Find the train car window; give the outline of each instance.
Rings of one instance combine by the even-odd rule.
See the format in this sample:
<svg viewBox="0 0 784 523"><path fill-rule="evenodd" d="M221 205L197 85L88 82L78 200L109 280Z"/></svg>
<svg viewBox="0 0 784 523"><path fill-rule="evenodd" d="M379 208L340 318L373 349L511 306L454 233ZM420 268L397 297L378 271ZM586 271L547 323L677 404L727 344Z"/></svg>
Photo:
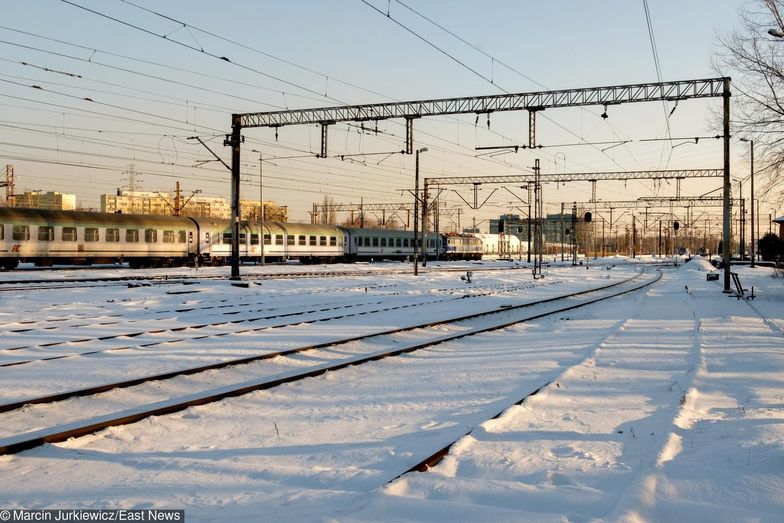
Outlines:
<svg viewBox="0 0 784 523"><path fill-rule="evenodd" d="M252 232L250 240L251 245L258 245L259 243L259 235Z"/></svg>
<svg viewBox="0 0 784 523"><path fill-rule="evenodd" d="M404 238L403 241L403 246L404 248L408 248L409 246L409 240L408 238Z"/></svg>
<svg viewBox="0 0 784 523"><path fill-rule="evenodd" d="M247 241L247 237L246 233L240 233L239 238L240 245L241 244L245 245Z"/></svg>
<svg viewBox="0 0 784 523"><path fill-rule="evenodd" d="M28 225L14 225L12 232L12 237L14 241L26 241L30 239L30 233Z"/></svg>
<svg viewBox="0 0 784 523"><path fill-rule="evenodd" d="M380 241L380 247L386 247L387 245L387 239L385 238L381 238Z"/></svg>
<svg viewBox="0 0 784 523"><path fill-rule="evenodd" d="M283 240L284 242L283 235L276 235L275 238L275 244L278 245L283 245Z"/></svg>
<svg viewBox="0 0 784 523"><path fill-rule="evenodd" d="M148 243L157 243L157 230L153 229L145 229L145 242Z"/></svg>
<svg viewBox="0 0 784 523"><path fill-rule="evenodd" d="M309 239L309 245L314 246L318 245L317 244L317 237L315 236L310 236Z"/></svg>
<svg viewBox="0 0 784 523"><path fill-rule="evenodd" d="M187 235L185 230L179 230L178 232L177 230L178 239L178 243L186 243L187 241Z"/></svg>
<svg viewBox="0 0 784 523"><path fill-rule="evenodd" d="M364 240L364 247L370 247L370 239L369 237L365 237Z"/></svg>
<svg viewBox="0 0 784 523"><path fill-rule="evenodd" d="M402 245L401 240L400 238L396 238L395 241L395 247L400 248Z"/></svg>
<svg viewBox="0 0 784 523"><path fill-rule="evenodd" d="M372 239L372 246L374 247L378 247L379 245L379 238L375 237L373 238Z"/></svg>
<svg viewBox="0 0 784 523"><path fill-rule="evenodd" d="M295 236L289 234L289 235L286 236L286 243L288 246L292 246L295 245L295 240L296 240Z"/></svg>
<svg viewBox="0 0 784 523"><path fill-rule="evenodd" d="M337 244L337 238L333 236L331 236L330 239L330 246L336 246Z"/></svg>
<svg viewBox="0 0 784 523"><path fill-rule="evenodd" d="M264 245L270 245L271 243L271 235L269 234L265 234L264 237Z"/></svg>
<svg viewBox="0 0 784 523"><path fill-rule="evenodd" d="M62 241L77 241L77 227L62 227Z"/></svg>
<svg viewBox="0 0 784 523"><path fill-rule="evenodd" d="M1 224L0 225L0 240L4 240L4 235L5 225Z"/></svg>
<svg viewBox="0 0 784 523"><path fill-rule="evenodd" d="M222 236L222 243L225 244L231 244L232 240L232 233L223 233Z"/></svg>
<svg viewBox="0 0 784 523"><path fill-rule="evenodd" d="M135 243L139 242L139 230L135 229L127 229L126 232L126 240L124 240L128 243Z"/></svg>
<svg viewBox="0 0 784 523"><path fill-rule="evenodd" d="M106 230L105 234L106 238L106 242L119 242L119 229L115 228L110 228Z"/></svg>
<svg viewBox="0 0 784 523"><path fill-rule="evenodd" d="M99 240L99 230L96 228L85 228L85 242L98 242Z"/></svg>
<svg viewBox="0 0 784 523"><path fill-rule="evenodd" d="M327 244L327 237L325 236L320 236L319 239L319 245L322 246L326 246Z"/></svg>
<svg viewBox="0 0 784 523"><path fill-rule="evenodd" d="M164 230L163 233L163 243L174 243L175 241L175 231Z"/></svg>
<svg viewBox="0 0 784 523"><path fill-rule="evenodd" d="M50 226L38 226L38 241L54 241L54 227Z"/></svg>
<svg viewBox="0 0 784 523"><path fill-rule="evenodd" d="M306 236L302 235L299 235L298 240L298 245L303 246L307 245L306 244Z"/></svg>

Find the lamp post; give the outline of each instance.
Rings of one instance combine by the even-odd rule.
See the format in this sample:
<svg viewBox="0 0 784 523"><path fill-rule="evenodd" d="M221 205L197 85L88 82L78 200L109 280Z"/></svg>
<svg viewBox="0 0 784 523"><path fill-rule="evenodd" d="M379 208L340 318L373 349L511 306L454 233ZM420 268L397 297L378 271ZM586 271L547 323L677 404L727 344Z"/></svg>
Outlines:
<svg viewBox="0 0 784 523"><path fill-rule="evenodd" d="M418 220L419 196L418 192L419 182L419 153L428 151L427 147L424 147L415 151L415 182L414 199L415 197L414 206L414 232L413 239L414 275L418 276Z"/></svg>
<svg viewBox="0 0 784 523"><path fill-rule="evenodd" d="M750 180L751 220L751 232L750 253L751 261L750 268L755 268L755 244L756 240L755 231L755 222L754 218L755 214L754 187L754 141L746 138L740 138L741 141L750 143L750 153L751 157L750 160L751 164L750 167L751 171L750 176Z"/></svg>

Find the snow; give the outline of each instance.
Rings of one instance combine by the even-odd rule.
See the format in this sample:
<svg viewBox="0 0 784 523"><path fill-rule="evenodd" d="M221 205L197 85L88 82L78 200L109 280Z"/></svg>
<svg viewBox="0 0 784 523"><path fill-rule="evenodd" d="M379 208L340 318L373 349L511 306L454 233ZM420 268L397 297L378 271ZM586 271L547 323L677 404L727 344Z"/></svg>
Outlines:
<svg viewBox="0 0 784 523"><path fill-rule="evenodd" d="M784 512L784 283L767 268L732 267L758 297L751 303L722 293L722 282L705 281L711 265L697 257L675 269L663 269L663 278L647 289L581 308L323 375L0 458L0 508L184 508L188 521L685 521L782 521ZM337 278L263 280L247 289L232 288L226 281L206 280L193 286L103 287L81 290L5 292L0 303L0 348L27 347L16 351L0 350L0 363L53 353L102 352L0 368L1 402L194 365L327 341L341 336L532 301L623 280L656 260L613 258L575 267L553 263L544 280L533 281L530 270L514 263L488 262L463 266L474 271L472 284L459 280L460 272L439 272L435 262L419 275L382 273L382 269L407 267L398 263L359 266L372 274ZM209 388L285 373L396 344L415 343L423 334L414 330L403 336L314 351L103 394L88 406L77 398L52 406L32 406L0 416L0 439L72 420L69 405L82 415L99 416ZM297 317L257 320L253 318L345 306L345 318L272 329L270 322L289 323ZM400 474L453 440L458 440L444 460L426 473ZM164 328L159 334L81 343L72 340ZM243 267L243 274L292 271L294 266ZM344 314L324 310L315 317ZM349 265L317 269L351 270ZM193 324L221 324L194 330ZM514 404L548 382L540 392ZM461 327L439 328L446 334Z"/></svg>

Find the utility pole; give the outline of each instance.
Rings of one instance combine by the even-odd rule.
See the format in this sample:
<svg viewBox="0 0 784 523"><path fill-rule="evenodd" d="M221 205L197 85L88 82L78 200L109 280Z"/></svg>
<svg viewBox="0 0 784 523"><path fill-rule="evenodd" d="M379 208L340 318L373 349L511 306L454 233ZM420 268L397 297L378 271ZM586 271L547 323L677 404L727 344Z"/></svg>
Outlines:
<svg viewBox="0 0 784 523"><path fill-rule="evenodd" d="M11 207L15 207L15 186L14 165L7 164L5 167L5 181L0 184L0 186L4 186L6 190L5 193L6 206Z"/></svg>
<svg viewBox="0 0 784 523"><path fill-rule="evenodd" d="M576 201L572 208L572 221L571 236L572 258L572 266L577 266L577 212Z"/></svg>
<svg viewBox="0 0 784 523"><path fill-rule="evenodd" d="M750 144L750 181L751 185L750 189L751 207L751 241L750 246L751 262L750 267L755 268L755 245L756 241L755 228L755 212L754 189L754 141L746 138L741 138L740 141L749 142Z"/></svg>
<svg viewBox="0 0 784 523"><path fill-rule="evenodd" d="M232 150L231 180L231 269L230 280L240 280L239 261L239 237L240 203L240 174L241 144L243 140L241 134L242 127L239 114L234 114L232 117L232 133L224 141L224 146L230 146Z"/></svg>
<svg viewBox="0 0 784 523"><path fill-rule="evenodd" d="M722 95L723 103L723 156L724 162L723 185L723 198L722 257L724 273L723 284L723 293L731 293L730 284L731 277L730 256L730 203L731 199L730 166L730 78L723 78L723 91Z"/></svg>
<svg viewBox="0 0 784 523"><path fill-rule="evenodd" d="M560 223L560 239L561 261L564 262L564 202L561 202Z"/></svg>
<svg viewBox="0 0 784 523"><path fill-rule="evenodd" d="M260 250L261 266L265 265L264 229L265 213L263 197L263 161L262 154L259 152L259 160L260 164L259 169L260 178L259 197L260 210L259 211L260 233L259 242L260 240Z"/></svg>
<svg viewBox="0 0 784 523"><path fill-rule="evenodd" d="M428 249L427 242L427 233L428 201L428 189L427 180L425 179L423 190L423 198L421 211L422 215L421 227L422 229L422 247L423 259L422 266L426 268L427 264Z"/></svg>
<svg viewBox="0 0 784 523"><path fill-rule="evenodd" d="M543 226L543 207L542 188L540 178L540 160L535 158L534 174L535 172L535 185L534 189L535 195L535 228L537 256L538 261L536 269L539 276L542 277L543 253L544 249Z"/></svg>
<svg viewBox="0 0 784 523"><path fill-rule="evenodd" d="M532 188L529 183L526 187L528 191L528 205L527 228L527 263L531 263L531 223L532 215L531 217L532 192Z"/></svg>
<svg viewBox="0 0 784 523"><path fill-rule="evenodd" d="M414 275L418 276L418 228L419 186L419 156L421 152L425 152L429 149L425 147L415 151L415 177L414 200L414 229L413 240L414 244L413 248L414 266Z"/></svg>
<svg viewBox="0 0 784 523"><path fill-rule="evenodd" d="M181 192L180 183L177 179L175 187L174 210L174 216L180 216L182 207L181 206Z"/></svg>

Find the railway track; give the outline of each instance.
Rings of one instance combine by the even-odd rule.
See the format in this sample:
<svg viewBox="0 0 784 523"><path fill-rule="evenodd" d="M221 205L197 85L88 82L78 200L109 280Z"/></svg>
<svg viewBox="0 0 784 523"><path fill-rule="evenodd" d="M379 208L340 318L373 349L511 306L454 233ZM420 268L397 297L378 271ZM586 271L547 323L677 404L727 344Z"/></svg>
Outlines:
<svg viewBox="0 0 784 523"><path fill-rule="evenodd" d="M89 286L121 286L135 283L146 285L175 284L191 284L198 281L227 280L226 274L210 274L197 272L197 274L180 273L118 276L111 276L48 278L0 279L0 292L24 290L43 290L73 288ZM247 273L242 277L244 282L256 282L265 280L336 277L364 277L378 275L406 274L411 272L411 268L398 266L394 268L354 269L350 270L312 269L307 266L298 271ZM452 272L514 270L521 267L467 267L463 264L459 267L429 267L427 272ZM84 268L60 270L80 270Z"/></svg>
<svg viewBox="0 0 784 523"><path fill-rule="evenodd" d="M75 288L90 286L123 286L127 284L152 285L186 285L201 281L226 280L226 274L200 274L175 273L171 274L161 274L62 278L0 279L0 292L24 290L45 290ZM303 266L301 270L280 272L266 272L262 273L246 272L243 277L244 282L255 282L280 279L300 279L334 277L363 277L379 275L410 274L411 268L406 265L397 265L393 268L387 267L376 267L372 269L353 269L349 270L315 269L310 266ZM496 267L485 266L468 262L455 262L456 266L434 265L419 269L430 273L447 272L486 272L531 269L523 262L514 262L514 266L504 265ZM664 268L673 266L672 260L645 264L650 268ZM640 264L615 262L612 266L634 267ZM56 268L62 272L88 269L89 267L69 268ZM602 266L608 264L588 260L586 266ZM23 270L23 272L52 270L52 268L37 268ZM90 270L108 269L105 267L97 267ZM249 266L255 268L259 266Z"/></svg>
<svg viewBox="0 0 784 523"><path fill-rule="evenodd" d="M20 336L24 339L37 337L45 332L51 336L54 329L69 330L68 338L35 345L15 344L0 348L0 368L77 357L175 344L191 340L217 339L232 334L242 334L349 318L361 315L378 314L411 307L424 307L466 298L478 298L520 291L547 284L524 283L517 285L507 285L472 288L468 294L464 288L440 289L447 297L432 298L426 295L422 300L400 304L390 303L390 295L372 300L345 304L323 303L281 313L274 308L267 307L256 309L251 308L268 303L269 297L252 302L245 302L214 306L210 305L202 307L201 312L216 307L226 307L221 316L232 316L211 322L189 323L164 326L155 329L124 331L94 335L81 335L72 331L83 328L88 333L102 330L111 325L126 325L134 322L121 322L115 319L90 323L80 319L77 323L68 323L54 326L48 325L37 329L30 325L8 330L7 334ZM156 314L191 312L198 309L191 307L183 307L168 311L156 311ZM19 357L9 356L20 352L37 355L37 357ZM167 322L168 318L153 318L153 322ZM150 339L129 345L128 340ZM52 352L59 347L65 347L67 351ZM105 349L95 347L109 344ZM219 328L219 332L207 332ZM86 347L79 351L78 346Z"/></svg>
<svg viewBox="0 0 784 523"><path fill-rule="evenodd" d="M3 406L5 425L28 415L38 423L35 429L0 440L0 454L12 454L47 443L53 443L92 433L105 428L132 423L153 416L174 413L191 407L274 387L330 372L412 352L462 338L505 328L518 323L581 307L640 289L657 281L662 276L641 273L631 278L600 287L537 301L504 307L399 329L393 329L355 336L332 342L262 355L243 361L224 362L218 367L191 369L193 375L228 367L241 370L245 365L265 360L299 357L308 352L308 356L296 362L297 369L270 368L266 376L232 382L230 377L225 385L215 387L212 379L207 380L211 388L201 385L201 390L188 389L177 396L150 402L142 405L134 404L120 411L98 412L88 404L90 400L101 402L99 394L120 387L140 386L150 381L160 381L169 377L153 376L130 383L112 384L71 392L69 396L57 395L31 399ZM41 413L36 408L56 411L59 419L40 429ZM116 409L118 397L113 397L109 403ZM422 339L411 341L413 332ZM58 403L69 397L69 402Z"/></svg>

